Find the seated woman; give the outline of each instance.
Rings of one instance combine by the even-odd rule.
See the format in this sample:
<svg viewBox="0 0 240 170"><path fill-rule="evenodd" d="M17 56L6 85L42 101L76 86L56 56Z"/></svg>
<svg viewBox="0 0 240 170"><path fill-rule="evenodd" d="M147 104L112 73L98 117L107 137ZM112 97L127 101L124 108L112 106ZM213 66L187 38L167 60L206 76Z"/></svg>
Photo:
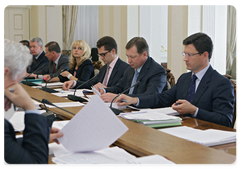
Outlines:
<svg viewBox="0 0 240 170"><path fill-rule="evenodd" d="M91 50L89 46L85 41L81 40L77 40L72 43L72 45L69 64L70 68L71 69L67 71L63 71L58 77L55 77L49 81L52 82L64 82L70 80L75 80L86 81L92 77L94 76L94 68L92 62L89 58L91 53Z"/></svg>

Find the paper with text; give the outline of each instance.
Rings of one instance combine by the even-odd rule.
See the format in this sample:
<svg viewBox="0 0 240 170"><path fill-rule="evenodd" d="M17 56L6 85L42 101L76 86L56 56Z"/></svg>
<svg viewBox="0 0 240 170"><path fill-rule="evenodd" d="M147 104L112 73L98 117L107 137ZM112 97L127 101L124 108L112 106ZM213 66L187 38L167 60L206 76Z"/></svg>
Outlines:
<svg viewBox="0 0 240 170"><path fill-rule="evenodd" d="M110 108L105 105L105 104L99 96L95 95L90 102L86 104L84 108L79 111L70 121L67 125L63 127L61 131L64 135L64 136L58 139L63 146L68 150L72 152L85 152L94 151L109 147L113 143L127 131L128 129L120 120L111 110Z"/></svg>

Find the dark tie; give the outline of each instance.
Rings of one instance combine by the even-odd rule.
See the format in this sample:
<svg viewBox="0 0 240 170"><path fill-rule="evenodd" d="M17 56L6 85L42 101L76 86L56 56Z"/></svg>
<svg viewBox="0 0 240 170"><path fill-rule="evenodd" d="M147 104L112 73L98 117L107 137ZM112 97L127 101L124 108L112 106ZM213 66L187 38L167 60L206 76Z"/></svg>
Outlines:
<svg viewBox="0 0 240 170"><path fill-rule="evenodd" d="M110 67L111 66L108 66L106 72L103 82L103 85L107 86L109 73Z"/></svg>
<svg viewBox="0 0 240 170"><path fill-rule="evenodd" d="M136 83L139 73L136 69L135 72L131 85L132 86ZM129 94L132 94L134 90L134 87L133 87L129 90Z"/></svg>
<svg viewBox="0 0 240 170"><path fill-rule="evenodd" d="M195 89L197 76L194 74L193 74L190 86L188 93L187 100L191 103L192 103L195 93Z"/></svg>
<svg viewBox="0 0 240 170"><path fill-rule="evenodd" d="M57 70L56 66L56 63L54 63L54 72L55 74Z"/></svg>

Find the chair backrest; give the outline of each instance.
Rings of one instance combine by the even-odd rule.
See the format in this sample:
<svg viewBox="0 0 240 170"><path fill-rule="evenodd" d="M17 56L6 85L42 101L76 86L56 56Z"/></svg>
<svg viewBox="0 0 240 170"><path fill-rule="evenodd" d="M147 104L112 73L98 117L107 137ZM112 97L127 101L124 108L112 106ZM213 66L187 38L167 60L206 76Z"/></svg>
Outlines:
<svg viewBox="0 0 240 170"><path fill-rule="evenodd" d="M169 89L173 86L175 85L175 78L171 72L171 70L167 68L164 69L167 71L167 75L168 89Z"/></svg>
<svg viewBox="0 0 240 170"><path fill-rule="evenodd" d="M226 74L227 75L223 75L226 77L231 81L234 89L235 102L234 103L234 114L232 122L232 127L233 129L236 121L236 102L237 98L236 93L236 82L231 79L231 76Z"/></svg>

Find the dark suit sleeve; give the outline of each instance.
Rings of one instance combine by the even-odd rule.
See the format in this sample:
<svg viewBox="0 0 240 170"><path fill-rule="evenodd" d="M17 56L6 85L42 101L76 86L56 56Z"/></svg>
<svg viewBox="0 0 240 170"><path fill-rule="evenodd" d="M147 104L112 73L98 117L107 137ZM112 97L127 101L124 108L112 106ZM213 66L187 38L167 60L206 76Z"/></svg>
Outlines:
<svg viewBox="0 0 240 170"><path fill-rule="evenodd" d="M86 60L78 67L82 67L77 69L80 71L78 71L76 77L77 75L78 80L82 81L86 81L90 79L94 74L94 68L92 62L90 60Z"/></svg>
<svg viewBox="0 0 240 170"><path fill-rule="evenodd" d="M31 114L26 114L25 117L25 128L23 132L23 137L22 142L17 142L12 126L6 119L5 122L4 147L4 151L5 161L8 163L17 163L17 164L21 163L25 164L40 163L44 163L44 164L48 163L48 149L49 135L51 127L52 121L47 118L42 116L43 115Z"/></svg>
<svg viewBox="0 0 240 170"><path fill-rule="evenodd" d="M197 106L199 109L198 113L196 118L219 124L226 126L231 127L233 116L234 110L233 106L234 98L234 92L233 87L230 81L226 79L224 80L223 78L213 90L211 94L208 94L204 95L205 100L200 102ZM211 103L211 106L208 105ZM209 96L212 95L212 97ZM208 100L210 99L211 101Z"/></svg>

